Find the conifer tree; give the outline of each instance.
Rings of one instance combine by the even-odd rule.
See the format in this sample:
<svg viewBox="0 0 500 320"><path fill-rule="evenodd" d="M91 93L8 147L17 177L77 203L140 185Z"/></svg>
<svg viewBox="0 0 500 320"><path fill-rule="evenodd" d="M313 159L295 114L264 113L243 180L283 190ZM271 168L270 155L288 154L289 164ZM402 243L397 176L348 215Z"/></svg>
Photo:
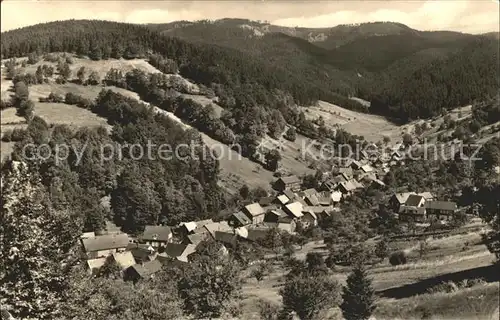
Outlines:
<svg viewBox="0 0 500 320"><path fill-rule="evenodd" d="M374 290L372 286L372 281L367 276L366 271L362 264L357 264L347 279L347 284L343 289L342 297L344 302L340 305L343 315L346 320L368 320L375 308L374 302L375 302Z"/></svg>

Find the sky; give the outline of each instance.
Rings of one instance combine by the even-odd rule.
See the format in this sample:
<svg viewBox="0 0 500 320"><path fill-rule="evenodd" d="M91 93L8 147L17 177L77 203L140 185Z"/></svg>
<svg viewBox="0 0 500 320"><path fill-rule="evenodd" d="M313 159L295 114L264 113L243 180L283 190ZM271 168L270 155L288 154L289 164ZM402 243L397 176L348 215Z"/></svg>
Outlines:
<svg viewBox="0 0 500 320"><path fill-rule="evenodd" d="M243 18L267 21L273 24L294 27L331 27L342 24L382 21L400 22L418 30L448 30L472 33L499 32L499 0L440 0L426 1L410 0L402 1L394 0L378 1L374 0L316 1L265 0L247 1L156 1L80 1L30 0L3 0L1 4L1 32L25 26L57 20L78 19L98 19L134 23L163 23L180 20L191 20L230 18Z"/></svg>

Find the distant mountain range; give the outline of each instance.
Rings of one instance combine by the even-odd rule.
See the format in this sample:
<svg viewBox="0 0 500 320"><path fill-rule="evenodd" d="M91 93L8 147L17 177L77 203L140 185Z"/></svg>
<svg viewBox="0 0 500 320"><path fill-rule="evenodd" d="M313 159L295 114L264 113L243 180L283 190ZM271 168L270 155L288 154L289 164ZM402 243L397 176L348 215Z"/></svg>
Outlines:
<svg viewBox="0 0 500 320"><path fill-rule="evenodd" d="M167 55L181 65L181 73L195 81L207 84L216 83L223 84L232 91L240 89L242 83L260 84L269 90L279 89L291 93L298 103L308 103L316 99L325 100L347 108L376 113L403 120L436 115L447 109L489 96L498 89L498 33L476 35L447 31L418 31L399 23L379 22L337 26L330 28L289 28L243 19L223 19L214 21L180 21L162 24L135 25L106 22L66 21L43 24L2 33L2 57L23 55L36 50L43 52L62 49L85 53L90 50L109 51L106 46L116 47L119 38L127 57L145 56L150 50ZM348 98L353 96L374 102L376 107L368 110L366 106ZM45 39L49 33L56 39ZM78 46L73 46L72 42L83 42ZM64 33L64 40L57 39ZM183 49L175 51L172 46Z"/></svg>

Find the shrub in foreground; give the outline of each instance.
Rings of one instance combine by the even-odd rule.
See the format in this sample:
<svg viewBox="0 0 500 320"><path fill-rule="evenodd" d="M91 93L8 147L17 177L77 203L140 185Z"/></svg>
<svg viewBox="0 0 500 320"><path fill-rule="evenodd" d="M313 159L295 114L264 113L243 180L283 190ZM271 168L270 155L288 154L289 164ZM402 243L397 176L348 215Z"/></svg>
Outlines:
<svg viewBox="0 0 500 320"><path fill-rule="evenodd" d="M407 256L405 252L403 251L399 251L390 255L389 260L390 264L394 266L398 265L402 265L407 263Z"/></svg>

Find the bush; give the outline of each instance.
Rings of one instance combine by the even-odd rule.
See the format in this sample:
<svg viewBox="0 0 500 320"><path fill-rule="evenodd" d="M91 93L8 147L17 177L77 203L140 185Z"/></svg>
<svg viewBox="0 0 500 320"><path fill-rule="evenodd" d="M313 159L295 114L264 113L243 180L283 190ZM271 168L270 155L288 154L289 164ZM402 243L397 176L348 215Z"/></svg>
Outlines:
<svg viewBox="0 0 500 320"><path fill-rule="evenodd" d="M12 130L5 130L4 134L2 136L1 140L4 142L10 142L12 138Z"/></svg>
<svg viewBox="0 0 500 320"><path fill-rule="evenodd" d="M390 255L389 260L390 264L394 266L398 265L402 265L407 263L407 256L405 252L403 251L399 251Z"/></svg>
<svg viewBox="0 0 500 320"><path fill-rule="evenodd" d="M292 142L296 140L296 132L295 128L291 127L285 132L284 138Z"/></svg>

